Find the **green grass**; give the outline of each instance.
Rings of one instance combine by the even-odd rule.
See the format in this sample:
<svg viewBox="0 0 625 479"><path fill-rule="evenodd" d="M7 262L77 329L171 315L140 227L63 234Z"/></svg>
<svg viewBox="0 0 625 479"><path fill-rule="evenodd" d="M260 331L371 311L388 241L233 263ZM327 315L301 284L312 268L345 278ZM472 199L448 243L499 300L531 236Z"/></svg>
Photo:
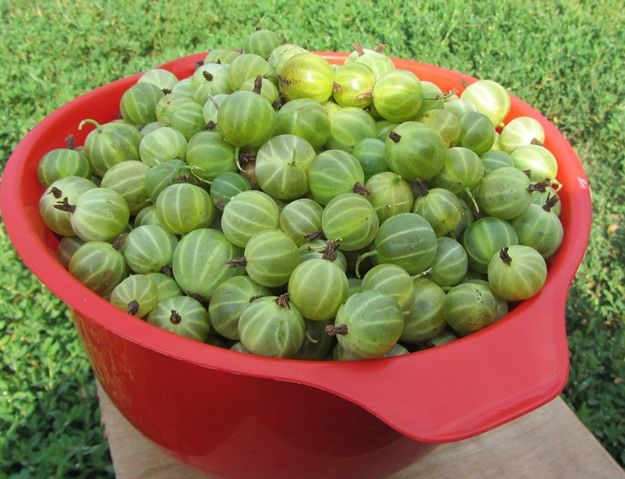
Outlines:
<svg viewBox="0 0 625 479"><path fill-rule="evenodd" d="M0 2L0 85L0 158L2 166L23 135L46 115L81 93L120 77L143 70L175 57L216 47L238 47L259 22L310 49L347 51L356 39L368 47L384 41L393 55L431 63L498 81L549 117L574 145L588 172L594 199L594 221L589 249L571 290L566 312L571 354L571 375L563 397L619 463L625 464L625 193L623 184L625 165L625 85L621 77L625 68L625 16L618 0L582 2L531 2L492 0L480 2L359 2L354 7L309 1L236 2L189 1L184 9L170 2L116 0L99 7L99 2L78 1ZM0 384L0 471L10 477L112 477L112 468L99 420L93 376L66 309L20 264L3 230L0 239L0 348L2 352Z"/></svg>

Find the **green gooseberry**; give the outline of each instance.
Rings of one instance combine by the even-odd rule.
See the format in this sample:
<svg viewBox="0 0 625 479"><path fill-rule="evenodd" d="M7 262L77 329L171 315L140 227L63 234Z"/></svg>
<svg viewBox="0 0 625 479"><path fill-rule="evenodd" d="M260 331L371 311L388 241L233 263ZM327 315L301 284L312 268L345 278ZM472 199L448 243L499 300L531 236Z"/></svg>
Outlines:
<svg viewBox="0 0 625 479"><path fill-rule="evenodd" d="M468 270L468 256L462 245L457 241L448 237L441 237L437 239L437 252L431 267L428 277L437 284L442 287L454 286L463 280Z"/></svg>
<svg viewBox="0 0 625 479"><path fill-rule="evenodd" d="M188 140L196 133L204 128L203 111L203 105L186 96L173 93L163 96L157 105L156 112L156 116L157 120L179 131Z"/></svg>
<svg viewBox="0 0 625 479"><path fill-rule="evenodd" d="M280 211L279 220L279 227L283 231L299 246L300 246L322 234L322 216L323 208L316 202L310 199L302 198L289 203Z"/></svg>
<svg viewBox="0 0 625 479"><path fill-rule="evenodd" d="M250 304L244 311L239 320L238 331L242 345L251 353L263 356L288 358L294 356L303 344L305 333L305 324L304 319L296 307L290 304L287 295L262 297Z"/></svg>
<svg viewBox="0 0 625 479"><path fill-rule="evenodd" d="M142 139L139 145L139 149L141 160L149 166L152 166L176 159L183 160L186 158L187 140L181 132L173 128L167 127L161 127L145 135Z"/></svg>
<svg viewBox="0 0 625 479"><path fill-rule="evenodd" d="M405 324L404 329L400 337L400 341L412 344L418 344L426 342L436 337L444 328L446 323L443 314L443 307L445 299L445 293L441 287L429 279L425 278L417 278L413 280L414 290L414 299L407 312L404 316Z"/></svg>
<svg viewBox="0 0 625 479"><path fill-rule="evenodd" d="M317 155L308 168L308 183L313 199L322 205L326 205L334 198L342 194L354 191L363 191L362 188L364 181L364 173L357 159L349 153L341 150L327 150Z"/></svg>
<svg viewBox="0 0 625 479"><path fill-rule="evenodd" d="M462 205L459 199L455 194L448 190L443 188L435 188L427 190L424 186L423 191L423 195L418 197L414 203L413 212L418 214L425 218L431 225L437 236L444 236L452 232L456 229L462 218L463 210Z"/></svg>
<svg viewBox="0 0 625 479"><path fill-rule="evenodd" d="M376 80L373 72L367 65L357 62L350 62L338 68L335 77L333 87L333 97L336 103L343 107L348 107L365 108L371 104L372 100L372 92Z"/></svg>
<svg viewBox="0 0 625 479"><path fill-rule="evenodd" d="M78 198L85 192L96 187L96 185L88 179L76 176L68 176L56 180L48 186L42 195L39 202L39 212L46 226L56 233L63 236L76 236L71 224L71 211L56 208L60 204L66 204L70 205L75 204Z"/></svg>
<svg viewBox="0 0 625 479"><path fill-rule="evenodd" d="M110 302L116 307L123 310L136 317L143 318L155 307L158 302L157 288L149 276L141 274L136 274L127 277L116 286L112 291L110 297Z"/></svg>
<svg viewBox="0 0 625 479"><path fill-rule="evenodd" d="M378 232L379 220L375 210L367 198L355 193L345 193L335 197L329 201L322 213L322 229L327 239L340 241L340 248L345 251L354 251L364 248L372 242Z"/></svg>
<svg viewBox="0 0 625 479"><path fill-rule="evenodd" d="M501 133L501 146L503 151L510 153L522 146L531 145L536 145L543 146L545 139L545 134L544 129L538 120L531 117L522 116L513 119L504 127Z"/></svg>
<svg viewBox="0 0 625 479"><path fill-rule="evenodd" d="M69 263L69 271L75 278L97 294L104 297L108 296L113 289L118 284L126 277L127 273L126 265L123 255L118 250L118 245L111 245L110 243L99 241L88 241L78 248L72 256Z"/></svg>
<svg viewBox="0 0 625 479"><path fill-rule="evenodd" d="M94 120L88 119L82 121L79 126L80 131L87 124L91 124L95 126L95 130L91 131L86 138L84 146L84 153L91 165L93 172L100 177L112 166L123 161L132 160L139 160L139 144L142 138L138 129L133 125L123 122L112 122L102 125Z"/></svg>
<svg viewBox="0 0 625 479"><path fill-rule="evenodd" d="M549 150L542 146L534 145L526 145L516 148L510 155L514 162L514 166L520 170L529 172L529 176L531 181L539 182L548 179L555 179L558 172L558 165L555 156Z"/></svg>
<svg viewBox="0 0 625 479"><path fill-rule="evenodd" d="M373 290L368 290L350 296L336 314L335 325L328 327L328 333L336 336L342 347L347 351L361 358L377 358L382 357L392 349L399 339L404 328L404 320L403 315L397 303L392 297Z"/></svg>
<svg viewBox="0 0 625 479"><path fill-rule="evenodd" d="M478 112L466 112L460 119L460 134L458 142L459 146L465 147L473 150L476 154L480 155L485 153L491 149L495 140L495 129L488 117L482 113Z"/></svg>
<svg viewBox="0 0 625 479"><path fill-rule="evenodd" d="M332 95L334 78L334 73L332 68L328 62L319 56L307 52L303 52L293 56L283 63L282 67L278 72L278 77L279 87L282 94L289 101L301 98L310 98L321 104L327 102Z"/></svg>
<svg viewBox="0 0 625 479"><path fill-rule="evenodd" d="M248 91L236 91L225 99L220 108L218 113L217 126L225 141L237 147L256 147L261 145L271 136L276 115L271 104L267 99L256 93Z"/></svg>
<svg viewBox="0 0 625 479"><path fill-rule="evenodd" d="M144 185L148 196L151 202L155 203L161 191L171 185L178 183L194 183L194 178L191 173L189 165L185 162L181 160L170 160L163 163L152 166L146 173L144 179Z"/></svg>
<svg viewBox="0 0 625 479"><path fill-rule="evenodd" d="M419 113L423 99L422 87L419 78L413 73L406 70L391 70L378 78L373 88L373 104L377 112L385 119L394 122L399 123L415 119Z"/></svg>
<svg viewBox="0 0 625 479"><path fill-rule="evenodd" d="M177 77L171 72L166 69L152 69L147 71L139 78L138 83L150 83L156 86L161 90L173 89L178 81Z"/></svg>
<svg viewBox="0 0 625 479"><path fill-rule="evenodd" d="M121 249L127 264L131 270L137 273L144 274L152 272L159 272L168 271L172 262L173 254L178 242L178 240L176 236L168 232L159 225L144 225L133 229L125 238Z"/></svg>
<svg viewBox="0 0 625 479"><path fill-rule="evenodd" d="M213 202L220 211L224 210L226 204L235 196L241 192L251 190L251 184L245 177L240 174L233 172L225 172L216 176L211 183L210 194Z"/></svg>
<svg viewBox="0 0 625 479"><path fill-rule="evenodd" d="M147 317L147 322L177 335L202 342L206 341L210 332L210 322L208 314L205 308L199 301L187 296L174 296L166 299L160 300Z"/></svg>
<svg viewBox="0 0 625 479"><path fill-rule="evenodd" d="M460 121L455 115L447 110L441 109L433 109L426 112L421 118L421 122L439 133L447 149L456 145L460 137L461 130Z"/></svg>
<svg viewBox="0 0 625 479"><path fill-rule="evenodd" d="M459 120L466 112L473 111L478 111L474 104L467 100L459 98L457 95L453 95L445 99L444 104L444 109L453 113Z"/></svg>
<svg viewBox="0 0 625 479"><path fill-rule="evenodd" d="M262 231L279 229L279 216L280 212L275 200L265 193L259 191L251 190L241 192L235 196L225 205L221 221L221 226L222 230L229 241L238 246L244 248L251 237L257 233Z"/></svg>
<svg viewBox="0 0 625 479"><path fill-rule="evenodd" d="M536 204L530 204L526 210L518 217L511 221L511 224L518 236L519 244L529 246L533 248L537 251L545 258L549 258L557 251L561 244L563 237L563 228L558 216L550 211L552 204L548 201L543 207Z"/></svg>
<svg viewBox="0 0 625 479"><path fill-rule="evenodd" d="M182 295L182 292L176 282L172 277L167 274L162 273L158 272L148 273L147 276L152 280L156 287L157 292L158 302L168 298Z"/></svg>
<svg viewBox="0 0 625 479"><path fill-rule="evenodd" d="M366 138L374 138L378 135L375 126L375 120L366 112L360 108L352 107L346 107L340 109L331 115L330 128L330 135L325 145L327 149L335 149L350 152L361 141Z"/></svg>
<svg viewBox="0 0 625 479"><path fill-rule="evenodd" d="M299 245L300 262L307 261L313 259L324 259L335 262L345 273L347 270L347 260L343 252L338 249L339 243L340 242L332 240L328 241L321 239L316 239Z"/></svg>
<svg viewBox="0 0 625 479"><path fill-rule="evenodd" d="M507 153L503 151L499 150L489 150L480 157L483 163L484 175L486 175L495 170L499 168L506 167L514 167L514 161L511 156Z"/></svg>
<svg viewBox="0 0 625 479"><path fill-rule="evenodd" d="M150 167L141 161L131 160L114 165L102 176L101 187L110 189L115 191L123 197L127 204L131 215L135 214L148 205L148 195L145 186L145 177Z"/></svg>
<svg viewBox="0 0 625 479"><path fill-rule="evenodd" d="M171 90L171 93L175 95L181 97L179 96L186 97L192 99L191 79L190 77L181 80L177 82Z"/></svg>
<svg viewBox="0 0 625 479"><path fill-rule="evenodd" d="M211 131L200 131L190 138L187 147L186 156L186 160L194 175L203 180L212 181L221 173L237 171L235 147L224 141L219 133Z"/></svg>
<svg viewBox="0 0 625 479"><path fill-rule="evenodd" d="M483 288L487 291L494 295L496 302L496 319L499 319L503 317L507 314L509 310L507 301L501 298L494 294L487 280L480 279L470 279L463 282L472 284L477 285Z"/></svg>
<svg viewBox="0 0 625 479"><path fill-rule="evenodd" d="M258 151L255 164L255 174L259 187L266 193L275 199L282 200L293 200L303 196L308 192L308 170L316 156L314 149L307 141L292 134L275 136L266 142Z"/></svg>
<svg viewBox="0 0 625 479"><path fill-rule="evenodd" d="M547 267L543 256L537 251L531 247L523 245L513 245L503 248L491 258L488 267L488 282L494 294L507 301L516 301L528 299L538 293L545 283L547 275Z"/></svg>
<svg viewBox="0 0 625 479"><path fill-rule="evenodd" d="M232 267L228 262L241 256L242 251L231 243L221 231L209 228L201 228L190 232L182 237L175 249L172 261L172 268L173 276L179 286L186 294L202 301L208 301L217 287L224 281L231 277L243 274L243 268Z"/></svg>
<svg viewBox="0 0 625 479"><path fill-rule="evenodd" d="M124 92L120 102L120 110L123 120L134 125L145 125L156 120L156 106L164 94L162 89L150 82L141 82L134 85Z"/></svg>
<svg viewBox="0 0 625 479"><path fill-rule="evenodd" d="M259 94L269 101L273 106L279 104L280 100L280 93L278 88L272 80L258 76L255 78L250 78L243 82L240 87L239 90L251 91Z"/></svg>
<svg viewBox="0 0 625 479"><path fill-rule="evenodd" d="M496 317L496 301L494 295L479 285L468 283L462 283L455 286L446 294L443 306L443 315L447 323L457 335L464 336L477 331L487 326L495 321Z"/></svg>
<svg viewBox="0 0 625 479"><path fill-rule="evenodd" d="M242 84L249 79L254 79L259 76L270 79L274 81L276 77L276 72L264 58L258 55L251 53L243 53L233 60L229 65L228 78L228 83L232 91L236 91L240 89Z"/></svg>
<svg viewBox="0 0 625 479"><path fill-rule="evenodd" d="M244 45L243 50L247 53L252 53L267 59L274 49L283 43L281 35L270 30L264 29L258 29L249 36Z"/></svg>
<svg viewBox="0 0 625 479"><path fill-rule="evenodd" d="M414 201L414 196L410 185L398 174L391 172L383 172L374 175L369 178L365 184L365 188L369 191L368 199L376 210L380 224L392 216L401 213L406 213L411 211Z"/></svg>
<svg viewBox="0 0 625 479"><path fill-rule="evenodd" d="M47 188L55 181L63 177L74 176L86 178L91 177L92 173L91 165L85 156L83 150L74 149L73 142L73 136L69 135L67 141L67 147L54 149L45 154L39 162L37 170L38 179L43 186Z"/></svg>
<svg viewBox="0 0 625 479"><path fill-rule="evenodd" d="M354 45L355 49L345 60L345 64L348 64L352 62L361 63L370 68L374 74L376 81L383 75L388 72L395 69L395 66L392 60L383 53L383 48L377 48L376 50L364 49L358 43Z"/></svg>
<svg viewBox="0 0 625 479"><path fill-rule="evenodd" d="M217 287L214 292L211 299L208 310L211 323L213 329L226 338L234 340L239 340L238 326L240 317L250 304L261 297L272 295L270 290L258 284L247 276L236 276L226 280Z"/></svg>
<svg viewBox="0 0 625 479"><path fill-rule="evenodd" d="M278 72L281 70L284 63L293 56L298 54L308 52L305 49L297 45L285 43L274 48L269 55L267 59L268 63L272 66L275 71Z"/></svg>
<svg viewBox="0 0 625 479"><path fill-rule="evenodd" d="M518 237L513 227L507 222L495 217L486 217L477 220L467 227L464 233L462 243L467 253L469 264L472 270L482 273L486 273L490 259L503 247L518 244Z"/></svg>
<svg viewBox="0 0 625 479"><path fill-rule="evenodd" d="M477 111L487 116L494 127L500 126L508 114L510 110L511 103L509 94L503 86L491 80L480 80L465 88L461 95L461 99L470 101L476 107Z"/></svg>
<svg viewBox="0 0 625 479"><path fill-rule="evenodd" d="M384 141L378 138L364 138L353 146L352 150L352 154L359 162L363 170L365 180L369 180L373 176L379 173L388 171L388 167L385 162Z"/></svg>
<svg viewBox="0 0 625 479"><path fill-rule="evenodd" d="M232 92L228 82L229 70L229 64L205 63L196 69L191 78L190 88L192 93L191 98L200 104L204 104L210 96L220 94L228 94Z"/></svg>
<svg viewBox="0 0 625 479"><path fill-rule="evenodd" d="M274 134L292 134L300 137L308 141L315 150L319 150L327 141L330 135L330 122L329 115L326 109L312 99L305 98L289 101L276 113Z"/></svg>
<svg viewBox="0 0 625 479"><path fill-rule="evenodd" d="M178 235L185 234L195 229L210 226L215 216L215 209L210 196L203 188L187 183L178 183L166 187L158 195L155 206L158 219L164 229L169 232Z"/></svg>
<svg viewBox="0 0 625 479"><path fill-rule="evenodd" d="M391 264L380 264L375 266L366 273L361 284L361 291L374 290L390 296L394 298L402 311L407 311L412 305L414 301L415 291L412 277L403 269L399 266Z"/></svg>

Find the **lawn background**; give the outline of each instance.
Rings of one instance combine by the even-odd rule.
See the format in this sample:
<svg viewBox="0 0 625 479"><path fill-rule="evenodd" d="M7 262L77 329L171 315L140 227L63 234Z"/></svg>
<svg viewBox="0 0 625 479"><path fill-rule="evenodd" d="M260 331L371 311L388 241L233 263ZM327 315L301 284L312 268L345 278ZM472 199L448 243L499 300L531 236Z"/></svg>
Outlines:
<svg viewBox="0 0 625 479"><path fill-rule="evenodd" d="M489 1L475 2L372 2L328 3L317 0L260 2L192 1L187 2L111 1L0 1L0 169L21 138L46 115L73 98L109 81L149 68L179 56L220 47L238 48L258 23L283 34L288 41L315 50L347 51L355 40L373 48L379 41L388 44L388 54L430 63L497 81L551 119L572 143L585 166L593 192L594 218L589 250L572 287L566 311L571 353L571 372L564 398L620 464L625 464L625 193L623 183L625 160L625 17L621 1L559 2ZM101 426L93 376L66 309L18 261L4 230L0 228L0 348L2 355L0 393L0 477L112 477L113 472Z"/></svg>

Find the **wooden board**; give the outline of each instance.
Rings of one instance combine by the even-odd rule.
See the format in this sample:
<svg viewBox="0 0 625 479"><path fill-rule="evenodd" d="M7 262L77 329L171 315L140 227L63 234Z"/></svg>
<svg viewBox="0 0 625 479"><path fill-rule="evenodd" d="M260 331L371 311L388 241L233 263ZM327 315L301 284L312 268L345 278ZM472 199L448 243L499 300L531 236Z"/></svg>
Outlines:
<svg viewBox="0 0 625 479"><path fill-rule="evenodd" d="M559 397L538 410L489 432L468 440L440 446L414 464L388 479L410 479L424 477L431 479L499 479L503 478L524 479L625 479L625 473ZM116 473L117 479L205 479L210 478L178 462L162 452L128 423L111 402L102 388L98 386L102 417Z"/></svg>

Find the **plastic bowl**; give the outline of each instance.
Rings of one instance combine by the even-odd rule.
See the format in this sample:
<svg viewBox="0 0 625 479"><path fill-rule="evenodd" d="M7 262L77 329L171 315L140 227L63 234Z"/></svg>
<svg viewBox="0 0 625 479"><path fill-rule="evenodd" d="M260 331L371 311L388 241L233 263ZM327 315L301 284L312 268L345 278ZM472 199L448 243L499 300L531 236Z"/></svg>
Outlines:
<svg viewBox="0 0 625 479"><path fill-rule="evenodd" d="M556 127L528 105L513 97L509 120L520 115L532 116L541 122L546 132L546 146L556 155L559 165L564 241L550 264L547 282L539 294L515 308L507 316L479 332L447 345L389 359L349 362L320 362L272 359L237 353L178 337L124 313L97 296L72 277L54 257L55 238L39 217L38 202L43 190L36 177L37 161L50 149L63 146L63 138L72 133L80 145L88 132L76 129L82 119L93 118L103 123L116 118L120 96L140 75L135 75L103 86L76 99L49 115L24 138L9 160L3 177L0 200L7 231L24 263L75 312L75 322L96 375L118 409L143 434L177 458L208 473L230 478L375 478L403 468L438 444L473 437L533 410L555 397L563 389L568 375L569 360L565 330L565 306L569 285L582 259L588 240L591 221L591 204L587 180L579 159ZM394 59L396 65L438 85L444 92L453 88L459 92L475 78L417 62ZM163 65L181 78L190 75L204 53L175 60ZM319 53L333 63L343 63L346 54Z"/></svg>

